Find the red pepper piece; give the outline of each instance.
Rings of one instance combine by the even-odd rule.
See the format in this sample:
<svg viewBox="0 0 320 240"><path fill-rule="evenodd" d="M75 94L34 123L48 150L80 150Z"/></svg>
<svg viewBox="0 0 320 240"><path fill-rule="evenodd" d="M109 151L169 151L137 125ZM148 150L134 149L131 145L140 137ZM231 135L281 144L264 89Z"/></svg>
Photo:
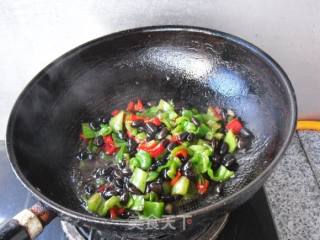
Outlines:
<svg viewBox="0 0 320 240"><path fill-rule="evenodd" d="M117 115L120 111L119 109L116 109L112 111L111 114L113 116Z"/></svg>
<svg viewBox="0 0 320 240"><path fill-rule="evenodd" d="M116 219L118 215L117 208L112 208L108 211L110 211L110 218L112 219Z"/></svg>
<svg viewBox="0 0 320 240"><path fill-rule="evenodd" d="M165 150L164 146L160 143L158 143L154 140L153 140L149 142L144 142L139 144L138 149L138 150L142 150L147 152L154 158L160 156Z"/></svg>
<svg viewBox="0 0 320 240"><path fill-rule="evenodd" d="M125 212L125 208L118 208L117 211L118 215L120 215L124 213Z"/></svg>
<svg viewBox="0 0 320 240"><path fill-rule="evenodd" d="M135 103L132 101L130 101L127 107L127 111L131 112L134 111L135 107Z"/></svg>
<svg viewBox="0 0 320 240"><path fill-rule="evenodd" d="M202 195L203 194L207 192L208 190L209 185L209 181L207 179L203 179L205 180L199 181L196 185L196 187L198 191L198 193Z"/></svg>
<svg viewBox="0 0 320 240"><path fill-rule="evenodd" d="M150 122L157 126L160 126L161 124L161 122L159 118L155 117L151 119L147 122Z"/></svg>
<svg viewBox="0 0 320 240"><path fill-rule="evenodd" d="M103 137L105 145L104 143L104 150L107 154L111 155L116 152L117 149L111 135L106 135L108 136Z"/></svg>
<svg viewBox="0 0 320 240"><path fill-rule="evenodd" d="M101 193L105 191L106 189L106 185L104 184L102 185L100 185L97 190L97 192L100 192Z"/></svg>
<svg viewBox="0 0 320 240"><path fill-rule="evenodd" d="M134 106L134 110L139 112L143 110L144 108L144 107L142 102L139 98L137 102Z"/></svg>
<svg viewBox="0 0 320 240"><path fill-rule="evenodd" d="M181 141L179 140L179 136L175 135L172 135L170 139L171 142L175 142L176 143L181 144Z"/></svg>
<svg viewBox="0 0 320 240"><path fill-rule="evenodd" d="M130 120L132 121L141 120L145 121L147 119L143 118L145 117L139 116L132 114Z"/></svg>
<svg viewBox="0 0 320 240"><path fill-rule="evenodd" d="M180 178L181 177L181 173L179 170L176 174L175 178L172 179L170 183L171 186L174 186Z"/></svg>
<svg viewBox="0 0 320 240"><path fill-rule="evenodd" d="M86 143L88 143L88 140L84 137L83 133L80 133L80 140Z"/></svg>
<svg viewBox="0 0 320 240"><path fill-rule="evenodd" d="M243 126L241 122L240 123L239 119L235 118L231 120L226 126L227 129L232 131L235 134L239 134L241 129L243 128Z"/></svg>
<svg viewBox="0 0 320 240"><path fill-rule="evenodd" d="M176 153L177 158L178 157L182 157L187 158L188 154L187 150L186 149L182 149L180 150Z"/></svg>

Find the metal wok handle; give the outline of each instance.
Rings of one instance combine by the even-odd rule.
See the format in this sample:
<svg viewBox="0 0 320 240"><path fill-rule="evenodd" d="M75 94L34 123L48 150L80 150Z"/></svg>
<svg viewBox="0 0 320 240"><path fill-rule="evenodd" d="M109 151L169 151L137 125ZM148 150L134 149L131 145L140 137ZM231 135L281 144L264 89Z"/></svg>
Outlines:
<svg viewBox="0 0 320 240"><path fill-rule="evenodd" d="M11 219L7 221L0 225L0 240L22 240L33 239L39 235L47 224L48 224L56 217L56 213L40 202L38 202L28 209L24 209Z"/></svg>

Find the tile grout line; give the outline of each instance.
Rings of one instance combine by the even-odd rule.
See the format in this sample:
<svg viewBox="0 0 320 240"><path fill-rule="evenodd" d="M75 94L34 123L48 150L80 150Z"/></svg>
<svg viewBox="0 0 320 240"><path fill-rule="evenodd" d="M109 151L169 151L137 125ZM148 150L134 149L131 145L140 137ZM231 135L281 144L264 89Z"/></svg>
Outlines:
<svg viewBox="0 0 320 240"><path fill-rule="evenodd" d="M309 158L308 154L305 149L303 145L302 141L298 132L297 131L297 136L298 140L303 152L306 157L307 162L310 167L318 187L320 190L320 182L319 182L316 174L314 168L313 170L313 166Z"/></svg>

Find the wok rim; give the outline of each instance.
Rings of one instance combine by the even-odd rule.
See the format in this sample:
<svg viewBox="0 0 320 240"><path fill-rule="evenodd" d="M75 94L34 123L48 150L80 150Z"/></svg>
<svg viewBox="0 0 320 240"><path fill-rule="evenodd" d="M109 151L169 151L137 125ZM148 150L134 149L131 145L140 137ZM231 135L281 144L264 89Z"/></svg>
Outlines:
<svg viewBox="0 0 320 240"><path fill-rule="evenodd" d="M216 202L205 207L182 214L165 216L159 219L153 219L158 223L164 223L181 218L197 216L217 209L227 205L249 192L262 179L266 179L281 158L288 146L294 134L297 120L297 102L294 89L287 75L277 62L269 55L256 46L243 39L228 33L207 28L193 26L179 25L159 25L157 26L151 26L135 28L121 31L106 35L92 40L70 50L53 61L40 71L26 86L21 92L14 105L9 116L5 141L6 145L7 155L13 172L27 190L31 192L36 198L47 205L58 213L75 219L93 224L132 226L145 225L149 220L112 220L78 212L63 206L45 196L32 185L26 178L19 167L14 151L13 146L10 142L12 136L17 109L22 102L24 98L25 93L29 90L40 80L42 75L49 69L77 53L85 48L113 38L125 37L131 34L163 31L192 32L204 34L223 38L236 43L244 47L260 57L277 73L284 86L289 98L291 118L289 130L281 147L271 163L253 180L238 191Z"/></svg>

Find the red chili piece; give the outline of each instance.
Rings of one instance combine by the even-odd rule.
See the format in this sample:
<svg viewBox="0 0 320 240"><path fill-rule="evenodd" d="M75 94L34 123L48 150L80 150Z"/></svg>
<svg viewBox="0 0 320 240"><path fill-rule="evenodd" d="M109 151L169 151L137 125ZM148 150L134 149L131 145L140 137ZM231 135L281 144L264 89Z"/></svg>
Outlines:
<svg viewBox="0 0 320 240"><path fill-rule="evenodd" d="M120 111L119 109L116 109L112 111L111 114L113 116L117 115Z"/></svg>
<svg viewBox="0 0 320 240"><path fill-rule="evenodd" d="M104 141L104 150L107 154L111 155L116 152L117 149L111 135L106 135L108 136L103 137Z"/></svg>
<svg viewBox="0 0 320 240"><path fill-rule="evenodd" d="M239 119L235 118L231 120L226 126L227 129L232 131L235 134L239 134L241 129L243 128L243 126L241 122L240 123Z"/></svg>
<svg viewBox="0 0 320 240"><path fill-rule="evenodd" d="M205 179L201 181L200 181L196 184L196 188L197 188L199 194L203 194L207 192L208 190L209 185L209 181Z"/></svg>

